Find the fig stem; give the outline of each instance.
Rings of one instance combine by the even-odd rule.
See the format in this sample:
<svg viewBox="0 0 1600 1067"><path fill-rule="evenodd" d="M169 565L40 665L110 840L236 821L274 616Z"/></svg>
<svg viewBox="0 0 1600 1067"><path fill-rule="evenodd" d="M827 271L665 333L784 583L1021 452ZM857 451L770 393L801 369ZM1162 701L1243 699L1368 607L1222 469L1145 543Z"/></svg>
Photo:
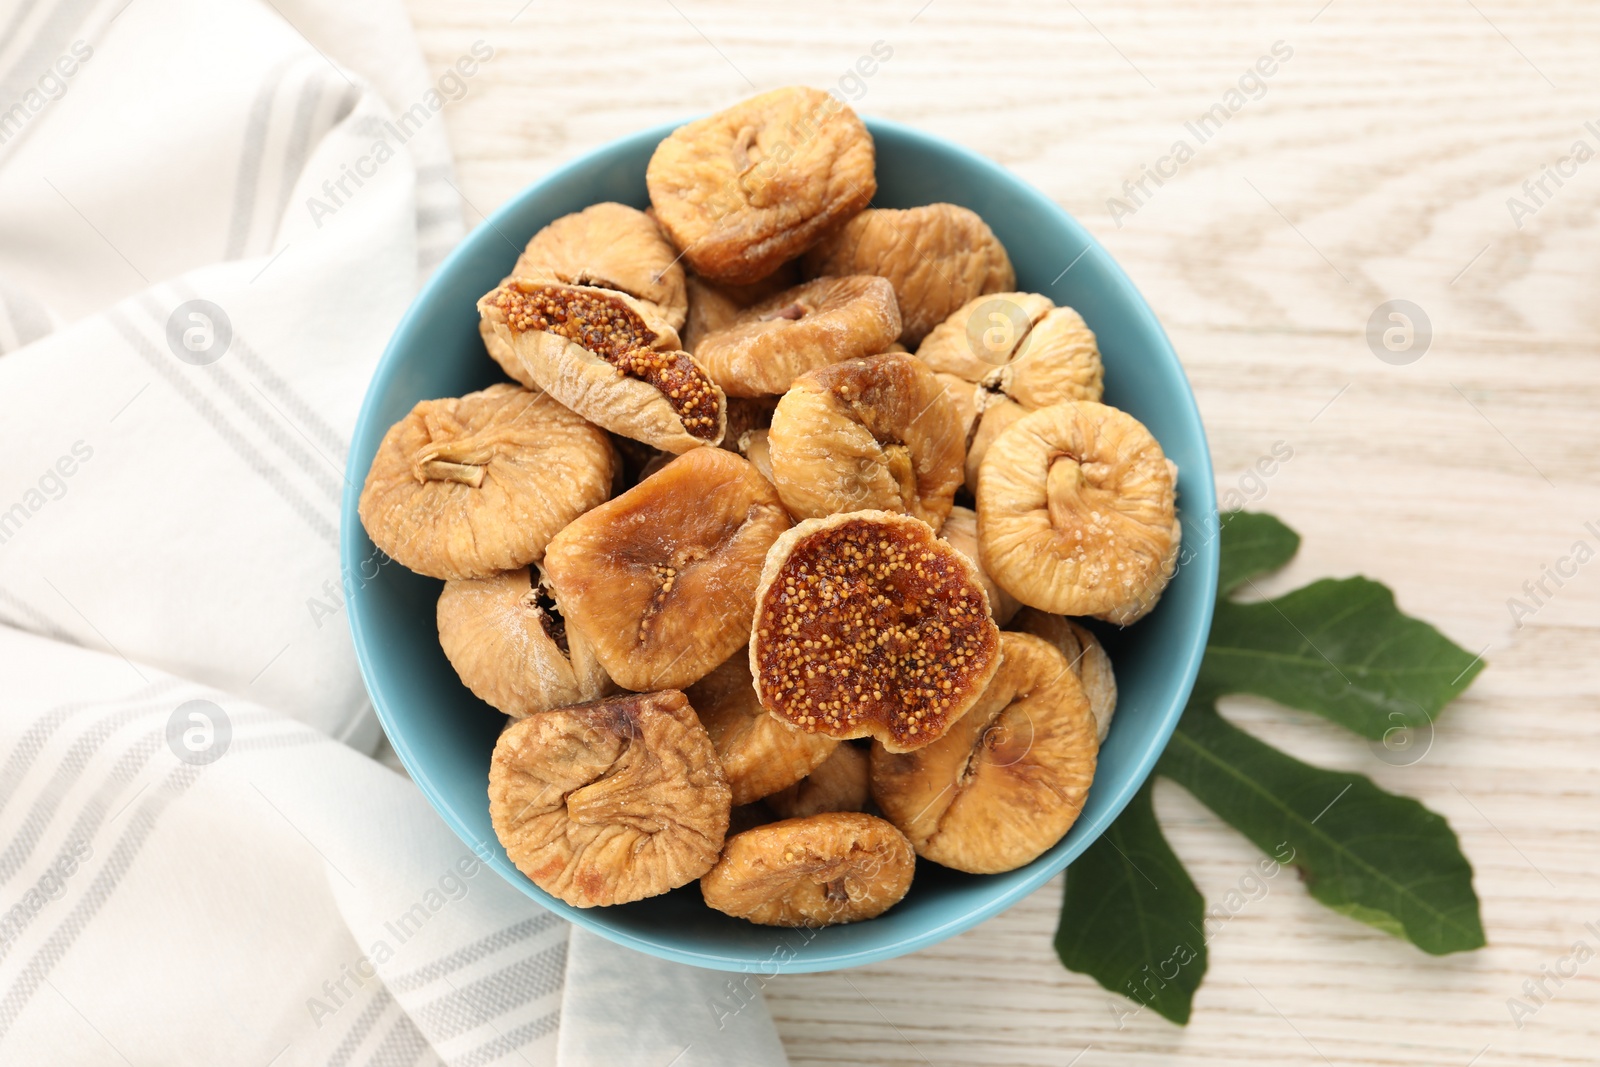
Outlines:
<svg viewBox="0 0 1600 1067"><path fill-rule="evenodd" d="M438 459L428 459L417 465L418 472L422 480L451 481L477 488L481 488L485 475L485 469L482 465L457 463Z"/></svg>

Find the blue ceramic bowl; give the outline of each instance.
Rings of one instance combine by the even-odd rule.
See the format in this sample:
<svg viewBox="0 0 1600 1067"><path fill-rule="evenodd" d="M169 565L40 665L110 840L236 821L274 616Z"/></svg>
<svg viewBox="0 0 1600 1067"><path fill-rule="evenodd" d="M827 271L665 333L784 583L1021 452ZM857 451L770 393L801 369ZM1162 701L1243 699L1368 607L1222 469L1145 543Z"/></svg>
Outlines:
<svg viewBox="0 0 1600 1067"><path fill-rule="evenodd" d="M912 890L902 903L873 921L813 931L766 929L705 908L695 883L654 899L611 908L575 909L546 894L514 868L494 838L485 786L491 752L504 718L463 687L439 647L434 606L442 583L411 573L377 553L357 518L358 494L383 433L419 400L460 395L505 379L478 337L475 300L497 284L531 235L556 218L604 200L646 207L645 166L655 146L673 127L663 126L608 144L557 170L505 204L464 240L427 283L391 338L364 401L352 445L340 543L356 652L375 708L400 759L443 819L501 875L542 906L608 938L655 956L728 971L808 972L860 965L909 953L950 937L1010 907L1068 865L1111 823L1149 774L1176 724L1198 671L1211 619L1218 563L1211 463L1199 413L1178 359L1156 318L1128 278L1087 231L1047 198L995 164L953 145L890 122L868 121L877 146L878 207L908 207L937 202L962 204L983 216L1011 254L1021 290L1041 292L1079 311L1098 337L1106 368L1106 402L1129 411L1148 427L1180 469L1179 504L1185 530L1184 560L1155 612L1124 632L1103 633L1119 682L1120 704L1082 815L1068 836L1033 864L1006 874L973 877L920 861Z"/></svg>

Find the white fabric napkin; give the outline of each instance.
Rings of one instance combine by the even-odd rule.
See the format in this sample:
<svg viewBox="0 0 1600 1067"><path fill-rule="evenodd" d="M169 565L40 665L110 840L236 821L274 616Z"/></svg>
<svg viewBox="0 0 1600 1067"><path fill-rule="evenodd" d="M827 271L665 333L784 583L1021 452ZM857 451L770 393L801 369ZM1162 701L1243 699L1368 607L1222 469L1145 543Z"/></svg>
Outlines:
<svg viewBox="0 0 1600 1067"><path fill-rule="evenodd" d="M569 929L487 868L439 821L410 781L370 757L382 740L354 665L335 539L349 432L376 357L419 282L463 232L442 114L496 55L491 42L466 40L452 72L428 74L397 0L349 6L313 0L16 0L0 4L0 856L0 1061L9 1064L303 1064L780 1064L784 1055L760 1000L734 1015L718 1010L729 977L658 962Z"/></svg>

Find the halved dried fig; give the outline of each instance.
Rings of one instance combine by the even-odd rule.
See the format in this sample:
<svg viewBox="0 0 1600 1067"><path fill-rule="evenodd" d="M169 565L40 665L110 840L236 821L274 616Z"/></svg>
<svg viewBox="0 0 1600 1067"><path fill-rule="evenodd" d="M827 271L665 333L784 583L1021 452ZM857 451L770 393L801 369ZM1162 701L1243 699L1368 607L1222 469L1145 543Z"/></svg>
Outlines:
<svg viewBox="0 0 1600 1067"><path fill-rule="evenodd" d="M997 438L981 465L977 495L980 545L984 569L1005 589L1024 604L1057 614L1088 615L1126 626L1153 608L1174 571L1180 531L1175 513L1175 471L1148 430L1132 416L1102 404L1084 401L1061 403L1024 416Z"/></svg>
<svg viewBox="0 0 1600 1067"><path fill-rule="evenodd" d="M778 403L769 438L775 483L786 507L797 517L818 517L837 513L871 509L908 513L939 529L962 482L964 440L959 415L936 376L915 357L897 352L825 366L800 377Z"/></svg>
<svg viewBox="0 0 1600 1067"><path fill-rule="evenodd" d="M1005 626L1017 612L1021 605L995 582L982 568L977 529L978 525L976 512L968 508L958 506L952 508L940 531L940 536L970 560L976 568L989 599L991 611L997 625Z"/></svg>
<svg viewBox="0 0 1600 1067"><path fill-rule="evenodd" d="M1104 743L1116 708L1117 688L1111 661L1101 644L1092 632L1068 618L1039 611L1033 608L1023 608L1012 621L1012 629L1039 637L1053 644L1069 661L1083 688L1096 722L1097 742Z"/></svg>
<svg viewBox="0 0 1600 1067"><path fill-rule="evenodd" d="M373 459L359 502L360 519L377 548L415 572L444 579L483 577L524 566L541 558L550 539L573 519L607 498L612 482L614 455L604 434L551 397L506 383L461 397L422 401L386 432Z"/></svg>
<svg viewBox="0 0 1600 1067"><path fill-rule="evenodd" d="M838 98L812 88L791 87L760 94L714 115L678 128L658 145L647 167L646 180L652 204L665 230L696 272L719 283L743 284L757 281L810 247L821 234L864 208L876 191L873 140L858 116Z"/></svg>
<svg viewBox="0 0 1600 1067"><path fill-rule="evenodd" d="M831 754L802 780L766 798L767 806L781 818L796 818L834 811L864 811L870 800L869 777L869 757L866 749L846 742L837 743Z"/></svg>
<svg viewBox="0 0 1600 1067"><path fill-rule="evenodd" d="M867 209L824 237L804 258L804 268L809 275L870 274L888 278L893 285L903 323L901 341L914 348L929 331L974 297L1015 287L1015 273L1006 251L985 222L976 213L953 204L939 203L908 209Z"/></svg>
<svg viewBox="0 0 1600 1067"><path fill-rule="evenodd" d="M489 771L490 816L497 836L513 863L540 888L575 907L610 906L659 895L702 876L717 862L730 820L730 792L710 740L682 692L631 694L539 713L512 723L497 740Z"/></svg>
<svg viewBox="0 0 1600 1067"><path fill-rule="evenodd" d="M514 266L510 276L531 281L593 287L620 291L651 305L674 330L684 327L687 308L684 272L677 253L654 220L645 213L621 203L604 202L557 219L534 235Z"/></svg>
<svg viewBox="0 0 1600 1067"><path fill-rule="evenodd" d="M935 743L912 753L896 754L874 745L871 764L872 794L887 818L907 835L919 856L967 873L988 874L1013 870L1038 858L1065 835L1079 815L1095 771L1097 748L1094 720L1086 698L1065 657L1050 643L1030 635L1007 632L1002 635L1003 662L978 704Z"/></svg>
<svg viewBox="0 0 1600 1067"><path fill-rule="evenodd" d="M766 824L728 838L721 860L700 880L705 903L716 910L763 925L793 927L818 927L875 918L900 901L909 889L915 869L915 855L904 835L885 820L857 812L834 812Z"/></svg>
<svg viewBox="0 0 1600 1067"><path fill-rule="evenodd" d="M698 341L696 357L714 381L730 396L757 396L784 393L800 374L844 360L881 353L901 329L893 291L885 279L861 275L821 278L776 295L739 313L729 326Z"/></svg>
<svg viewBox="0 0 1600 1067"><path fill-rule="evenodd" d="M999 639L977 570L967 558L934 536L931 527L917 519L882 511L863 511L804 521L776 540L762 569L750 649L752 670L763 707L787 723L836 738L874 737L892 751L909 751L936 740L975 703L999 663Z"/></svg>
<svg viewBox="0 0 1600 1067"><path fill-rule="evenodd" d="M772 486L745 460L725 450L705 448L682 455L626 493L586 513L551 541L543 563L570 625L583 633L610 676L624 688L635 690L683 687L703 677L748 641L758 579L767 551L790 523Z"/></svg>
<svg viewBox="0 0 1600 1067"><path fill-rule="evenodd" d="M765 713L754 687L747 656L742 648L720 666L689 688L686 694L712 740L729 782L735 805L748 804L797 783L826 760L839 743L830 738L804 732Z"/></svg>
<svg viewBox="0 0 1600 1067"><path fill-rule="evenodd" d="M1095 337L1076 310L1056 306L1042 294L1002 293L975 298L934 329L918 348L918 356L936 370L973 383L978 421L969 440L965 484L975 492L978 469L990 443L1021 415L1067 400L1100 401L1103 395L1103 366Z"/></svg>
<svg viewBox="0 0 1600 1067"><path fill-rule="evenodd" d="M725 422L724 395L687 353L678 350L677 333L651 306L619 292L587 286L547 284L512 278L479 300L478 309L499 343L489 346L490 353L514 379L546 391L574 411L602 427L675 453L720 442Z"/></svg>
<svg viewBox="0 0 1600 1067"><path fill-rule="evenodd" d="M528 567L483 578L446 581L435 614L442 649L464 683L480 699L513 718L602 697L614 687L582 634L569 632L553 594Z"/></svg>

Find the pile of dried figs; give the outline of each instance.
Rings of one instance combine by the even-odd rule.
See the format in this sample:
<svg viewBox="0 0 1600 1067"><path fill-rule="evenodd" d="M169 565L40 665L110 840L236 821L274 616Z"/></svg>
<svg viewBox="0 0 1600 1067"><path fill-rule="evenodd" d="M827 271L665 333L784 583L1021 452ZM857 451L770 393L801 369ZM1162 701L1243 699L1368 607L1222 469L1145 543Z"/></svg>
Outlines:
<svg viewBox="0 0 1600 1067"><path fill-rule="evenodd" d="M650 211L607 202L556 220L533 236L503 282L478 302L484 345L514 383L419 404L383 438L360 499L360 516L376 546L408 568L445 581L436 612L441 646L467 688L511 718L493 751L488 787L492 823L511 860L539 887L574 906L617 905L698 881L708 906L755 923L810 927L876 917L906 895L918 858L962 871L994 874L1030 863L1061 839L1079 815L1117 699L1111 664L1096 638L1070 615L1127 626L1151 610L1173 573L1179 542L1173 466L1137 419L1101 403L1104 373L1095 337L1077 312L1017 287L1008 253L979 216L954 204L875 210L874 142L859 118L830 94L794 87L764 94L672 132L647 167Z"/></svg>

